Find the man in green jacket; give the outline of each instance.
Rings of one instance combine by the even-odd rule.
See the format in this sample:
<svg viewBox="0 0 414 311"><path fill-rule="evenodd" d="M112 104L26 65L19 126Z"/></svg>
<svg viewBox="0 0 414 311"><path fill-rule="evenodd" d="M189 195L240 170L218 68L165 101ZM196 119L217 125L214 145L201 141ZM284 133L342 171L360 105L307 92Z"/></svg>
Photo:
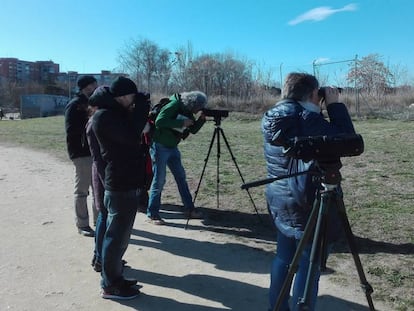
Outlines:
<svg viewBox="0 0 414 311"><path fill-rule="evenodd" d="M202 218L202 214L195 209L186 179L185 171L181 160L181 156L178 146L179 142L187 137L190 133L194 134L198 132L206 121L205 116L202 111L196 120L194 115L201 111L207 105L207 98L205 94L199 91L193 91L172 95L169 102L161 110L155 121L155 130L150 150L151 159L152 161L153 177L149 194L149 202L147 212L149 222L157 225L161 225L165 224L159 213L161 202L161 194L166 181L166 167L168 166L176 181L185 211L186 215L190 218Z"/></svg>

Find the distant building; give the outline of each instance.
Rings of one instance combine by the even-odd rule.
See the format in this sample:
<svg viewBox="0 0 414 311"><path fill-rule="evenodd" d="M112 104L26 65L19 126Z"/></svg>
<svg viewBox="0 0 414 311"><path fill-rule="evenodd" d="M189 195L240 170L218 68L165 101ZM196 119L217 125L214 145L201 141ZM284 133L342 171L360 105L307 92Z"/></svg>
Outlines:
<svg viewBox="0 0 414 311"><path fill-rule="evenodd" d="M58 74L56 81L61 84L68 84L69 96L70 97L78 91L77 85L77 81L81 76L88 75L94 76L97 79L98 85L110 85L117 77L121 76L128 77L128 75L123 73L112 73L111 71L103 70L102 69L101 73L79 73L75 71L62 72Z"/></svg>
<svg viewBox="0 0 414 311"><path fill-rule="evenodd" d="M16 58L0 58L0 77L7 80L11 82L22 83L34 82L42 84L54 83L59 72L59 64L56 64L52 61L38 61L32 62L28 61L20 60Z"/></svg>
<svg viewBox="0 0 414 311"><path fill-rule="evenodd" d="M106 70L102 70L101 73L79 73L75 71L60 72L60 65L55 63L52 61L35 61L35 62L20 60L16 58L0 58L0 81L7 80L11 82L21 83L24 84L29 82L33 82L45 85L46 84L63 84L68 85L69 93L74 94L77 90L77 81L80 76L87 75L93 75L97 80L99 85L110 85L114 79L120 76L128 76L127 74L119 73L111 73L111 71Z"/></svg>
<svg viewBox="0 0 414 311"><path fill-rule="evenodd" d="M128 74L118 73L113 73L107 70L103 70L99 73L79 73L75 71L60 72L60 65L50 61L30 61L20 60L16 58L0 58L0 87L7 87L9 81L14 84L9 86L14 88L17 92L0 92L0 106L16 107L20 104L21 113L23 117L46 116L61 114L63 105L75 95L78 91L77 82L80 77L84 75L92 75L97 79L98 85L110 85L114 79L120 76L128 77Z"/></svg>

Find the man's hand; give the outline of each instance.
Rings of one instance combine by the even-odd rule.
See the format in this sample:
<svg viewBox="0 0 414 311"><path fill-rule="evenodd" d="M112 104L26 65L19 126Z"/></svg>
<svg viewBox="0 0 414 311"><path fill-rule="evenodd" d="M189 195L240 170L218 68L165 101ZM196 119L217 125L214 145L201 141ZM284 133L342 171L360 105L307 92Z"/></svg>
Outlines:
<svg viewBox="0 0 414 311"><path fill-rule="evenodd" d="M184 122L183 126L185 127L189 127L193 125L194 124L193 120L189 119L186 119L182 122Z"/></svg>

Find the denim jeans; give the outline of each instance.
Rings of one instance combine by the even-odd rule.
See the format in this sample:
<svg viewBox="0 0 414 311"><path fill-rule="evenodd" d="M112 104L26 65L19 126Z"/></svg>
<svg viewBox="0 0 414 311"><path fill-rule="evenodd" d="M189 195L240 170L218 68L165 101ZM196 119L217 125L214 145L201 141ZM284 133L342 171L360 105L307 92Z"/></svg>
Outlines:
<svg viewBox="0 0 414 311"><path fill-rule="evenodd" d="M137 190L120 192L116 191L105 191L104 200L105 205L108 211L106 226L106 230L104 236L102 246L102 277L101 286L104 288L111 286L117 286L121 284L123 280L122 271L123 271L122 258L128 246L131 233L137 211L138 201Z"/></svg>
<svg viewBox="0 0 414 311"><path fill-rule="evenodd" d="M269 296L270 310L273 310L286 277L287 277L289 266L295 254L299 241L293 238L286 237L278 229L277 234L277 252L272 264L271 273L271 282L269 292ZM309 261L311 250L311 244L308 244L303 251L295 277L293 285L293 294L291 298L291 306L295 309L299 301L303 297L309 265ZM314 311L318 292L318 286L320 274L320 270L318 269L314 280L314 284L311 284L313 291L311 300L309 303L309 311ZM288 302L289 300L289 293L287 293L286 297L283 298L283 302L280 309L282 311L290 311Z"/></svg>
<svg viewBox="0 0 414 311"><path fill-rule="evenodd" d="M97 218L95 232L95 248L94 253L95 259L101 263L102 263L102 246L106 229L106 225L108 212L106 208L105 207L101 207L100 211Z"/></svg>
<svg viewBox="0 0 414 311"><path fill-rule="evenodd" d="M185 171L181 161L181 155L178 147L170 148L166 147L161 144L155 142L151 145L150 152L153 168L153 178L149 194L149 199L147 215L154 217L159 216L159 212L161 203L161 194L166 181L166 167L168 166L175 179L181 198L184 208L188 210L194 209L194 205L192 200L192 196L190 192L187 184Z"/></svg>

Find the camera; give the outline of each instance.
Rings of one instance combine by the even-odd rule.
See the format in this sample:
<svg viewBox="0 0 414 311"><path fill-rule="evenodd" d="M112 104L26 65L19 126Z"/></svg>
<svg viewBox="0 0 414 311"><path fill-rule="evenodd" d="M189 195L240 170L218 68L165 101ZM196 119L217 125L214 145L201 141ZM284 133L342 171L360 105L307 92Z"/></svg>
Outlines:
<svg viewBox="0 0 414 311"><path fill-rule="evenodd" d="M324 99L326 95L326 88L328 87L324 86L322 87L320 87L318 91L318 96L322 99ZM337 87L338 92L341 93L343 89L339 87Z"/></svg>
<svg viewBox="0 0 414 311"><path fill-rule="evenodd" d="M305 161L315 160L320 161L335 159L342 157L358 156L364 152L364 143L361 135L357 134L340 134L342 135L330 136L319 136L297 137L291 139L284 151L284 155L294 158L301 159Z"/></svg>
<svg viewBox="0 0 414 311"><path fill-rule="evenodd" d="M229 111L227 110L209 109L204 109L202 110L205 115L205 116L209 117L213 117L216 119L218 119L228 117L229 113Z"/></svg>

